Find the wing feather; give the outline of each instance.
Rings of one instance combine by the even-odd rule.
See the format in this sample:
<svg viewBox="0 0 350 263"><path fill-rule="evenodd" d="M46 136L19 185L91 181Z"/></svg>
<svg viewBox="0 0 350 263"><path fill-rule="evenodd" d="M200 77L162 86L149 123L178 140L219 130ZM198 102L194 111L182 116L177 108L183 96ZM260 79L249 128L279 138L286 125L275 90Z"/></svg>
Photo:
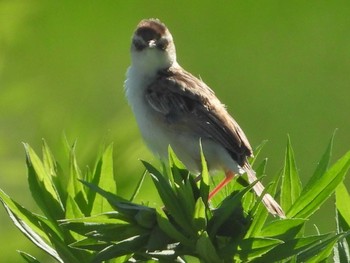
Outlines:
<svg viewBox="0 0 350 263"><path fill-rule="evenodd" d="M165 120L167 124L175 129L181 127L181 130L196 135L201 138L210 139L222 145L241 166L246 162L246 157L252 155L252 149L244 133L237 123L228 113L225 108L217 98L212 90L204 83L189 73L182 69L177 68L176 70L172 69L160 72L157 79L149 85L146 91L146 101L154 110L156 114L160 114Z"/></svg>

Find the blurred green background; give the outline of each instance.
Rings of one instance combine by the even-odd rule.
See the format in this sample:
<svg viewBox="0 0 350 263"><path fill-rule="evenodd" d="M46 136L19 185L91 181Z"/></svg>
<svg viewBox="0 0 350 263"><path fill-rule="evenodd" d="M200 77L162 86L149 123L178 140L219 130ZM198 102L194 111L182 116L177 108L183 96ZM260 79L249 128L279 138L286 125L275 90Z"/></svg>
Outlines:
<svg viewBox="0 0 350 263"><path fill-rule="evenodd" d="M129 62L129 48L131 36L140 19L154 17L161 19L170 29L175 39L180 64L212 87L241 125L255 147L265 139L270 140L261 155L269 158L268 173L270 179L282 166L287 134L291 135L299 170L305 184L323 152L334 129L339 128L336 137L334 152L334 160L350 149L349 99L350 95L350 7L349 1L102 1L50 1L0 0L0 188L29 209L39 212L31 200L27 187L24 151L21 142L27 142L40 152L41 138L45 138L60 163L66 160L63 150L62 137L64 132L71 142L78 138L78 158L82 167L93 164L102 142L115 142L115 170L120 195L129 196L143 170L139 158L156 162L143 144L131 111L128 106L123 91L123 83ZM28 241L11 223L4 210L0 208L0 262L19 262L20 258L14 250L19 249L31 253L45 262L50 262L49 258ZM312 218L322 233L334 229L333 209L331 201ZM155 200L152 187L148 180L139 201Z"/></svg>

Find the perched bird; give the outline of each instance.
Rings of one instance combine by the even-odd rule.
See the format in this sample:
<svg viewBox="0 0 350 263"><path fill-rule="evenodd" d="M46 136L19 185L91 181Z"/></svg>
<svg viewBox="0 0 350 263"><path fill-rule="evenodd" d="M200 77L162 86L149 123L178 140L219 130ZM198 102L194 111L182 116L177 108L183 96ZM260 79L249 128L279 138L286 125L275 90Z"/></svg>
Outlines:
<svg viewBox="0 0 350 263"><path fill-rule="evenodd" d="M230 115L211 89L205 83L182 68L177 62L174 42L171 34L165 25L157 19L145 19L139 23L132 38L131 49L131 65L128 70L125 85L126 96L135 116L142 135L146 143L153 153L164 159L168 157L168 146L170 145L179 158L189 170L197 173L201 170L200 147L201 140L204 155L210 170L224 169L226 177L210 194L209 199L213 196L235 176L247 173L249 184L257 180L255 173L247 159L254 154L246 136L238 124ZM271 214L285 217L283 210L270 194L265 194L262 199L263 203ZM259 181L252 187L259 197L265 189Z"/></svg>

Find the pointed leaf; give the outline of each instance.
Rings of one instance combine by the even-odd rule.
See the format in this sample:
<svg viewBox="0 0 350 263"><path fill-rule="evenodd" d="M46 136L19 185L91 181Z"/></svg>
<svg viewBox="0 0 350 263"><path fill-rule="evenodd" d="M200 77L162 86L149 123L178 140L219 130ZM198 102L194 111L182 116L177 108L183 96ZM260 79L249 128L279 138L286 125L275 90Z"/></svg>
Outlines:
<svg viewBox="0 0 350 263"><path fill-rule="evenodd" d="M136 236L132 238L128 239L112 245L108 247L100 252L93 258L92 263L97 263L117 257L130 254L138 250L144 246L147 242L148 237L147 235L145 236Z"/></svg>
<svg viewBox="0 0 350 263"><path fill-rule="evenodd" d="M24 144L26 152L27 161L28 177L29 186L31 191L32 196L42 211L46 216L56 220L64 217L64 210L63 206L56 189L52 181L51 175L48 173L43 164L32 148L28 144Z"/></svg>
<svg viewBox="0 0 350 263"><path fill-rule="evenodd" d="M158 210L157 213L157 221L159 226L166 234L177 242L179 242L184 245L188 247L192 247L193 245L193 241L191 240L175 227L168 219L163 210Z"/></svg>
<svg viewBox="0 0 350 263"><path fill-rule="evenodd" d="M263 148L266 144L269 141L265 140L261 142L262 143L258 145L254 150L254 158L252 158L252 160L250 162L252 167L254 165Z"/></svg>
<svg viewBox="0 0 350 263"><path fill-rule="evenodd" d="M343 233L323 239L321 242L319 242L309 249L298 255L298 262L307 262L314 263L323 262L331 255L334 246L337 241L349 235L350 231L346 232L348 233Z"/></svg>
<svg viewBox="0 0 350 263"><path fill-rule="evenodd" d="M22 251L18 251L19 253L26 262L31 263L40 263L40 261L39 261L34 257L27 253Z"/></svg>
<svg viewBox="0 0 350 263"><path fill-rule="evenodd" d="M350 201L350 196L344 184L345 183L340 183L336 190L336 215L337 233L340 234L344 231L350 229L350 211L349 207ZM349 235L343 239L340 239L334 248L334 262L350 262L350 235Z"/></svg>
<svg viewBox="0 0 350 263"><path fill-rule="evenodd" d="M67 189L66 187L67 179L65 175L62 171L62 169L56 161L49 147L44 139L42 141L42 146L43 164L47 172L50 176L50 180L51 179L58 196L61 202L61 206L63 207L66 202L67 195Z"/></svg>
<svg viewBox="0 0 350 263"><path fill-rule="evenodd" d="M255 182L237 193L238 192L233 192L231 195L224 199L220 206L216 209L213 212L213 216L210 220L208 224L208 232L211 237L213 237L218 234L217 233L226 220L236 212L242 210L242 199L245 194L253 187L256 182Z"/></svg>
<svg viewBox="0 0 350 263"><path fill-rule="evenodd" d="M259 236L268 237L272 237L277 238L283 240L291 240L295 238L304 225L306 221L305 219L285 219L283 220L276 220L271 222L264 227L259 234Z"/></svg>
<svg viewBox="0 0 350 263"><path fill-rule="evenodd" d="M249 261L260 257L270 251L277 246L284 243L283 242L283 241L277 239L267 238L250 238L248 239L243 239L239 244L238 248L237 253L234 257L235 259L245 261Z"/></svg>
<svg viewBox="0 0 350 263"><path fill-rule="evenodd" d="M203 202L204 200L206 205L209 195L209 173L207 164L203 151L202 147L202 143L200 141L200 151L202 168L200 184L200 192Z"/></svg>
<svg viewBox="0 0 350 263"><path fill-rule="evenodd" d="M203 201L202 202L202 198L198 198L195 207L194 216L193 214L194 221L194 225L198 231L207 229L206 228L207 223L206 212L206 207Z"/></svg>
<svg viewBox="0 0 350 263"><path fill-rule="evenodd" d="M50 255L60 262L64 262L57 253L50 243L50 239L49 235L53 233L45 232L42 228L46 223L41 219L24 208L14 201L9 197L0 189L0 200L4 206L11 219L17 228L29 239L36 245Z"/></svg>
<svg viewBox="0 0 350 263"><path fill-rule="evenodd" d="M87 182L81 181L82 183L98 193L108 200L108 201L115 210L122 214L123 218L129 222L135 222L144 227L150 228L155 224L156 216L155 209L149 207L136 204L122 198L116 195L109 192L105 191L97 186Z"/></svg>
<svg viewBox="0 0 350 263"><path fill-rule="evenodd" d="M311 186L307 192L303 192L290 209L287 213L287 217L292 217L307 218L317 210L329 197L333 193L337 187L343 180L347 172L350 167L350 150L340 159L316 182Z"/></svg>
<svg viewBox="0 0 350 263"><path fill-rule="evenodd" d="M196 244L196 252L202 260L204 262L211 263L215 263L215 262L219 263L222 262L222 261L218 255L215 248L206 232L203 232L200 236Z"/></svg>
<svg viewBox="0 0 350 263"><path fill-rule="evenodd" d="M256 204L256 208L251 211L252 215L254 219L251 224L246 235L246 239L253 236L257 236L255 235L260 232L261 229L264 225L268 217L268 213L264 205L261 202ZM264 159L262 162L255 171L256 171L256 174L257 178L261 178L265 173L265 171L267 163L267 159ZM273 196L274 191L269 186L269 191ZM277 188L278 182L274 182L274 188Z"/></svg>
<svg viewBox="0 0 350 263"><path fill-rule="evenodd" d="M70 247L80 249L84 249L92 251L97 251L97 252L101 251L111 245L109 243L92 238L85 238L71 244L70 243Z"/></svg>
<svg viewBox="0 0 350 263"><path fill-rule="evenodd" d="M294 154L291 144L290 138L288 135L287 150L286 148L285 161L284 168L282 177L281 196L281 206L287 211L293 204L300 195L301 189L301 182L298 173L295 161Z"/></svg>
<svg viewBox="0 0 350 263"><path fill-rule="evenodd" d="M264 263L269 262L277 262L282 260L289 259L295 255L313 248L316 245L330 237L334 236L330 234L324 234L326 235L312 236L307 237L292 239L293 240L288 240L271 250L260 258L257 258L254 262ZM297 262L303 262L302 260Z"/></svg>
<svg viewBox="0 0 350 263"><path fill-rule="evenodd" d="M66 208L65 218L70 219L79 218L84 217L84 215L80 208L74 199L69 195L67 199Z"/></svg>
<svg viewBox="0 0 350 263"><path fill-rule="evenodd" d="M151 175L152 179L161 198L167 210L178 224L187 232L196 235L194 230L191 225L191 221L192 215L187 214L188 211L180 204L178 199L170 185L168 181L164 178L160 172L156 170L153 166L143 160L144 165Z"/></svg>
<svg viewBox="0 0 350 263"><path fill-rule="evenodd" d="M73 146L70 153L70 176L67 188L68 195L77 202L75 203L78 204L80 209L85 215L89 215L87 204L87 200L86 193L84 189L82 184L78 181L82 179L82 177L81 172L76 159L75 150L75 145L73 145ZM67 202L69 201L67 198Z"/></svg>
<svg viewBox="0 0 350 263"><path fill-rule="evenodd" d="M137 196L138 195L143 183L147 173L147 170L145 170L140 179L135 189L135 190L130 199L130 202L133 202Z"/></svg>
<svg viewBox="0 0 350 263"><path fill-rule="evenodd" d="M327 148L318 164L313 175L310 179L305 187L304 186L303 192L307 192L311 186L315 184L323 175L327 170L329 165L330 159L332 154L333 144L336 130L334 132L327 147Z"/></svg>
<svg viewBox="0 0 350 263"><path fill-rule="evenodd" d="M168 178L170 182L169 186L170 185L174 192L177 198L178 203L183 209L183 214L189 218L193 213L195 206L194 194L191 182L192 178L190 178L189 172L183 169L181 164L177 158L175 154L169 146L169 157L170 173L168 174Z"/></svg>
<svg viewBox="0 0 350 263"><path fill-rule="evenodd" d="M101 168L100 173L98 176L98 183L99 187L109 192L117 194L116 182L114 178L113 167L113 144L110 144L105 151L101 159ZM100 195L97 195L94 200L92 209L90 214L97 214L113 210L108 201Z"/></svg>
<svg viewBox="0 0 350 263"><path fill-rule="evenodd" d="M341 215L345 222L346 223L344 227L343 228L344 230L348 228L350 228L350 195L347 190L344 183L340 183L336 189L336 207L340 215Z"/></svg>

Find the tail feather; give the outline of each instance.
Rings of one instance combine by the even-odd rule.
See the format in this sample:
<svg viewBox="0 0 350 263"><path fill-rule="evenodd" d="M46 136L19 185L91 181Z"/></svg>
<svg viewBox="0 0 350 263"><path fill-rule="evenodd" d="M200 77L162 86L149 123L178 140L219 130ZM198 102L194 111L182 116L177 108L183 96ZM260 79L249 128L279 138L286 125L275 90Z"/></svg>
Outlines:
<svg viewBox="0 0 350 263"><path fill-rule="evenodd" d="M282 218L286 217L284 212L283 210L277 202L271 195L266 193L263 197L262 200L263 203L269 212L273 215L277 215ZM256 181L257 179L255 171L254 171L248 163L246 163L243 168L246 172L248 176L248 180L250 184ZM259 196L261 196L264 191L265 188L261 182L257 182L253 187L254 192Z"/></svg>

